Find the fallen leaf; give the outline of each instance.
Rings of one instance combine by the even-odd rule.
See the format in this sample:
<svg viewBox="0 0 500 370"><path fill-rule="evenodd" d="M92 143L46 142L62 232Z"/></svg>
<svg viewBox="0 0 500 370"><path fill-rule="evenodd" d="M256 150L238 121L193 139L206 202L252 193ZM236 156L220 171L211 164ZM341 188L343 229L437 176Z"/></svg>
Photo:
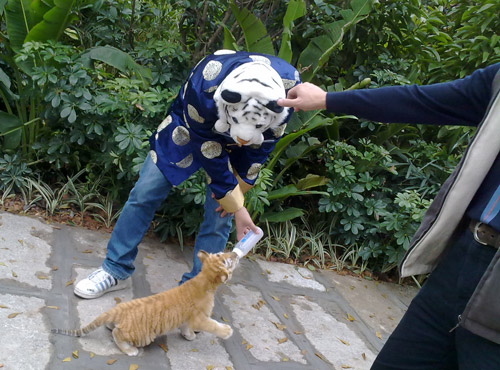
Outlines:
<svg viewBox="0 0 500 370"><path fill-rule="evenodd" d="M380 339L382 339L381 333L380 332L376 332L376 336Z"/></svg>
<svg viewBox="0 0 500 370"><path fill-rule="evenodd" d="M338 338L340 342L344 344L345 345L349 346L350 344L347 342L339 338Z"/></svg>
<svg viewBox="0 0 500 370"><path fill-rule="evenodd" d="M232 367L230 366L226 366L225 369L228 370L232 370Z"/></svg>
<svg viewBox="0 0 500 370"><path fill-rule="evenodd" d="M50 277L45 275L37 275L37 278L41 280L46 280L50 279Z"/></svg>
<svg viewBox="0 0 500 370"><path fill-rule="evenodd" d="M148 255L147 254L145 258L149 259L154 260L154 258Z"/></svg>
<svg viewBox="0 0 500 370"><path fill-rule="evenodd" d="M14 318L18 315L22 313L12 313L8 315L9 320L10 319Z"/></svg>
<svg viewBox="0 0 500 370"><path fill-rule="evenodd" d="M341 365L341 368L345 369L349 369L353 367L346 365Z"/></svg>
<svg viewBox="0 0 500 370"><path fill-rule="evenodd" d="M118 359L110 359L105 362L109 365L113 365L117 360Z"/></svg>
<svg viewBox="0 0 500 370"><path fill-rule="evenodd" d="M280 344L284 343L288 341L288 338L287 337L283 337L285 338L278 339L278 344Z"/></svg>
<svg viewBox="0 0 500 370"><path fill-rule="evenodd" d="M66 358L61 361L63 362L70 362L72 360L71 357L66 357Z"/></svg>
<svg viewBox="0 0 500 370"><path fill-rule="evenodd" d="M304 357L307 353L307 350L302 350L301 353Z"/></svg>
<svg viewBox="0 0 500 370"><path fill-rule="evenodd" d="M18 277L18 276L13 270L12 272L12 276L14 277Z"/></svg>
<svg viewBox="0 0 500 370"><path fill-rule="evenodd" d="M260 308L266 303L262 300L260 300L256 303L258 304L253 304L252 307L258 310L260 310Z"/></svg>
<svg viewBox="0 0 500 370"><path fill-rule="evenodd" d="M198 349L195 349L195 348L190 351L192 352L198 352Z"/></svg>
<svg viewBox="0 0 500 370"><path fill-rule="evenodd" d="M349 314L347 314L347 317L348 321L352 322L355 321L355 318Z"/></svg>
<svg viewBox="0 0 500 370"><path fill-rule="evenodd" d="M55 310L59 310L59 307L57 306L46 306L46 308L55 309Z"/></svg>
<svg viewBox="0 0 500 370"><path fill-rule="evenodd" d="M88 249L81 252L85 254L90 254L94 252L90 249Z"/></svg>
<svg viewBox="0 0 500 370"><path fill-rule="evenodd" d="M3 266L7 267L7 265L5 263L1 262L0 261L0 265Z"/></svg>
<svg viewBox="0 0 500 370"><path fill-rule="evenodd" d="M325 358L319 353L317 352L315 352L315 355L322 360L326 362Z"/></svg>
<svg viewBox="0 0 500 370"><path fill-rule="evenodd" d="M80 358L79 357L78 350L76 350L72 352L72 357L76 359Z"/></svg>
<svg viewBox="0 0 500 370"><path fill-rule="evenodd" d="M348 287L351 289L349 290L353 290L356 288L353 286Z"/></svg>
<svg viewBox="0 0 500 370"><path fill-rule="evenodd" d="M0 304L0 308L9 308L7 306Z"/></svg>
<svg viewBox="0 0 500 370"><path fill-rule="evenodd" d="M272 322L276 327L279 330L283 331L286 327L285 325L279 323L273 322Z"/></svg>
<svg viewBox="0 0 500 370"><path fill-rule="evenodd" d="M50 269L53 271L57 271L58 269L58 267L56 266L54 266Z"/></svg>
<svg viewBox="0 0 500 370"><path fill-rule="evenodd" d="M270 270L266 270L267 275L268 274L271 274L271 271Z"/></svg>
<svg viewBox="0 0 500 370"><path fill-rule="evenodd" d="M168 352L168 348L166 344L162 343L160 343L159 346L164 352Z"/></svg>
<svg viewBox="0 0 500 370"><path fill-rule="evenodd" d="M285 313L282 315L287 319L289 319L288 315Z"/></svg>
<svg viewBox="0 0 500 370"><path fill-rule="evenodd" d="M247 344L246 349L247 350L251 349L252 347L253 349L253 345L249 344Z"/></svg>
<svg viewBox="0 0 500 370"><path fill-rule="evenodd" d="M119 297L115 297L114 299L116 304L117 304L121 303L121 299Z"/></svg>
<svg viewBox="0 0 500 370"><path fill-rule="evenodd" d="M214 366L212 365L207 365L206 368L206 370L213 370L214 368Z"/></svg>
<svg viewBox="0 0 500 370"><path fill-rule="evenodd" d="M247 341L243 339L242 342L242 344L247 344Z"/></svg>
<svg viewBox="0 0 500 370"><path fill-rule="evenodd" d="M387 295L385 294L381 294L383 298L387 299Z"/></svg>
<svg viewBox="0 0 500 370"><path fill-rule="evenodd" d="M363 359L364 360L368 359L367 358L365 353L361 353L363 354L361 355Z"/></svg>
<svg viewBox="0 0 500 370"><path fill-rule="evenodd" d="M136 364L132 364L129 366L129 370L136 370L140 367Z"/></svg>
<svg viewBox="0 0 500 370"><path fill-rule="evenodd" d="M271 297L276 301L280 301L280 299L278 297L274 296Z"/></svg>
<svg viewBox="0 0 500 370"><path fill-rule="evenodd" d="M280 360L283 362L288 362L289 360L289 358L285 357L284 357Z"/></svg>
<svg viewBox="0 0 500 370"><path fill-rule="evenodd" d="M211 345L214 345L215 343L216 342L212 339L210 342Z"/></svg>
<svg viewBox="0 0 500 370"><path fill-rule="evenodd" d="M221 315L221 319L225 322L229 322L227 319L222 316Z"/></svg>
<svg viewBox="0 0 500 370"><path fill-rule="evenodd" d="M300 335L304 333L300 331L294 331L294 334Z"/></svg>
<svg viewBox="0 0 500 370"><path fill-rule="evenodd" d="M90 352L89 355L90 358L94 358L95 356L96 355L92 352Z"/></svg>
<svg viewBox="0 0 500 370"><path fill-rule="evenodd" d="M24 244L23 240L19 239L18 241L22 246Z"/></svg>
<svg viewBox="0 0 500 370"><path fill-rule="evenodd" d="M71 280L67 282L66 283L65 285L66 287L73 284L75 281L75 279L74 279L72 280Z"/></svg>

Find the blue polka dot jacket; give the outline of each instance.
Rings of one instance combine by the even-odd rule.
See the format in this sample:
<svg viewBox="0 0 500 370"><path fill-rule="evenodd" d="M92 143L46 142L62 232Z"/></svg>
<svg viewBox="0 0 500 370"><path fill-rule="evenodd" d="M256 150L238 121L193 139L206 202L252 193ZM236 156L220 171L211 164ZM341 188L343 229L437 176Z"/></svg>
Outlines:
<svg viewBox="0 0 500 370"><path fill-rule="evenodd" d="M242 207L244 202L243 194L252 187L256 180L260 169L277 142L282 136L292 113L291 111L279 129L269 129L263 132L264 142L259 146L238 146L228 134L218 132L213 128L219 116L213 97L217 88L228 74L242 64L257 61L269 64L281 76L286 92L300 82L299 72L292 66L278 57L255 53L220 50L206 57L195 66L168 111L167 116L150 138L150 155L162 173L175 187L201 168L205 170L209 187L225 211L234 212Z"/></svg>

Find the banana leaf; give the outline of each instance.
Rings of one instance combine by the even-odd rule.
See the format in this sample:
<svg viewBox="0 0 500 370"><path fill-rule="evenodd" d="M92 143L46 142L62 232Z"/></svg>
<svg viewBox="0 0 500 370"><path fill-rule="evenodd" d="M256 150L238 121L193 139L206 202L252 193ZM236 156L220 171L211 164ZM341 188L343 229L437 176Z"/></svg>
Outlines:
<svg viewBox="0 0 500 370"><path fill-rule="evenodd" d="M300 56L298 62L299 67L308 69L301 73L302 81L310 81L320 68L326 63L333 52L340 44L347 30L367 17L372 6L373 0L351 0L350 5L351 9L345 9L340 12L342 19L325 26L325 34L311 40Z"/></svg>
<svg viewBox="0 0 500 370"><path fill-rule="evenodd" d="M247 51L261 53L271 55L275 55L274 48L270 36L267 35L267 30L261 21L248 10L245 8L239 9L237 5L231 0L230 6L233 13L244 34Z"/></svg>
<svg viewBox="0 0 500 370"><path fill-rule="evenodd" d="M15 149L19 147L21 139L22 131L21 129L23 125L21 121L18 117L8 113L0 111L0 137L4 137L3 143L0 147L3 149Z"/></svg>
<svg viewBox="0 0 500 370"><path fill-rule="evenodd" d="M306 14L306 5L304 0L290 0L288 5L287 10L283 19L283 28L281 44L278 56L282 59L290 63L292 59L291 39L292 33L293 22Z"/></svg>
<svg viewBox="0 0 500 370"><path fill-rule="evenodd" d="M76 17L71 11L76 0L54 0L54 6L49 10L45 7L41 7L39 11L47 10L43 15L43 20L37 23L28 34L25 41L35 41L58 40L63 33L65 29L72 20L76 19ZM32 8L33 14L37 14L34 8ZM38 3L36 0L34 4Z"/></svg>
<svg viewBox="0 0 500 370"><path fill-rule="evenodd" d="M296 218L300 217L304 215L304 210L297 208L291 207L279 212L268 212L263 214L259 219L259 221L278 222L284 222Z"/></svg>
<svg viewBox="0 0 500 370"><path fill-rule="evenodd" d="M146 85L148 85L152 78L152 71L148 68L137 64L129 54L111 46L99 46L87 50L82 56L82 58L85 62L86 66L91 67L92 65L92 60L97 60L107 64L117 69L123 73L131 72Z"/></svg>

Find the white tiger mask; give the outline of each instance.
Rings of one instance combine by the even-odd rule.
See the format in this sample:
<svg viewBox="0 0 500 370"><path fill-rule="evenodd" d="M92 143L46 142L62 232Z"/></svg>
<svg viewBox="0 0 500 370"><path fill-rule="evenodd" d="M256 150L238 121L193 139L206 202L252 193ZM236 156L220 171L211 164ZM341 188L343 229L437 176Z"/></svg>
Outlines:
<svg viewBox="0 0 500 370"><path fill-rule="evenodd" d="M277 100L286 97L283 81L277 72L269 65L259 62L250 62L242 65L233 70L222 82L215 91L214 98L218 111L219 118L216 122L214 127L216 131L223 133L228 131L232 139L239 145L261 145L264 139L262 133L268 129L276 128L282 124L288 115L289 109L277 105Z"/></svg>

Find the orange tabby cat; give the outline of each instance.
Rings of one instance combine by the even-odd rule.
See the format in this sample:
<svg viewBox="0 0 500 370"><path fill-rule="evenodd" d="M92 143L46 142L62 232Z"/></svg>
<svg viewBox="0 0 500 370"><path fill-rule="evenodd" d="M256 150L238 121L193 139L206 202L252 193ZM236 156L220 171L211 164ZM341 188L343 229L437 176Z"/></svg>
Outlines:
<svg viewBox="0 0 500 370"><path fill-rule="evenodd" d="M232 328L228 325L220 323L210 318L214 304L214 295L217 287L230 279L238 260L237 256L234 252L211 254L202 251L197 254L202 263L202 270L197 276L179 286L158 294L121 303L96 318L93 322L78 330L53 329L51 332L80 337L103 325L111 329L113 338L119 349L131 357L139 354L139 347L143 347L151 343L157 337L180 326L182 335L189 340L195 339L196 335L194 331L206 331L224 339L229 338L233 332Z"/></svg>

